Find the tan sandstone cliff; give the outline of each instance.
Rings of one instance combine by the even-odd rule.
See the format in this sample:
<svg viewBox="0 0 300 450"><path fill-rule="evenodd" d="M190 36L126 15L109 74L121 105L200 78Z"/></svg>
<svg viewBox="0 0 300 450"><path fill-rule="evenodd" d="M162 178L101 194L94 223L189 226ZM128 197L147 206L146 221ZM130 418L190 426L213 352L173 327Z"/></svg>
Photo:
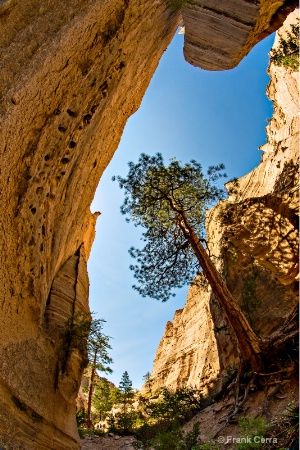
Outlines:
<svg viewBox="0 0 300 450"><path fill-rule="evenodd" d="M267 93L274 106L273 116L267 127L268 142L260 148L264 151L260 165L235 183L227 183L228 190L232 192L228 199L210 211L207 220L208 237L211 253L222 258L222 262L219 267L226 279L229 287L258 333L262 337L270 336L285 319L298 301L298 161L299 135L299 72L270 64L269 71L271 80L267 89ZM187 385L200 388L205 394L214 388L217 377L223 369L228 369L237 362L236 346L230 335L230 330L218 303L210 293L196 286L191 286L185 307L175 313L173 322L168 322L157 351L150 381L152 391L165 385L175 389ZM279 34L284 36L290 24L296 23L299 18L299 12L295 11L287 19ZM278 34L273 45L278 45Z"/></svg>
<svg viewBox="0 0 300 450"><path fill-rule="evenodd" d="M162 54L172 38L180 18L180 13L172 11L164 0L58 0L41 2L37 0L1 0L0 5L0 216L0 429L0 445L6 449L55 450L79 448L75 417L75 401L86 356L65 342L68 320L77 311L88 312L88 281L86 263L93 239L96 216L90 214L90 205L100 178L118 145L127 118L137 109ZM294 7L295 2L279 0L275 2L264 0L255 4L250 20L233 52L228 52L225 63L214 56L213 50L218 48L220 39L229 43L228 25L218 31L218 41L212 42L211 67L216 70L231 67L257 42L253 35L267 33L274 22L279 26L288 10ZM204 0L201 5L219 14L219 25L222 17L234 23L237 31L241 26L245 0L236 0L220 12L218 7L225 2ZM185 21L189 38L201 28L204 18L197 13L198 6L187 8ZM204 40L211 40L215 19L213 13ZM197 53L192 63L205 66L203 55Z"/></svg>

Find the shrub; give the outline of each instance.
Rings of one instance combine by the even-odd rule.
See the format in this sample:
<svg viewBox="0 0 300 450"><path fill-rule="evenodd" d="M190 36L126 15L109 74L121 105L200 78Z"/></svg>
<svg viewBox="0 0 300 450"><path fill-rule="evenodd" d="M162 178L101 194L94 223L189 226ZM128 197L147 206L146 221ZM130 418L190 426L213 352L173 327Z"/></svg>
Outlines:
<svg viewBox="0 0 300 450"><path fill-rule="evenodd" d="M194 427L193 431L189 433L183 433L181 426L211 401L211 399L204 399L198 390L188 387L173 391L167 388L163 388L157 392L158 398L154 399L149 399L143 402L141 415L144 419L144 424L135 430L135 435L138 441L135 445L136 449L171 450L181 450L198 449L197 444L197 439L199 431L199 426Z"/></svg>
<svg viewBox="0 0 300 450"><path fill-rule="evenodd" d="M175 426L172 430L166 431L168 430L161 431L153 438L146 442L137 441L133 445L136 450L144 450L148 449L159 450L200 450L200 446L197 442L199 434L199 425L197 422L193 427L192 431L185 433L179 428Z"/></svg>
<svg viewBox="0 0 300 450"><path fill-rule="evenodd" d="M132 433L138 419L138 414L134 411L130 411L122 412L118 412L114 414L109 414L108 417L107 421L109 426L109 431L118 433L123 435L130 434Z"/></svg>
<svg viewBox="0 0 300 450"><path fill-rule="evenodd" d="M78 429L78 433L80 438L83 439L85 437L85 433L83 429L79 428Z"/></svg>
<svg viewBox="0 0 300 450"><path fill-rule="evenodd" d="M294 71L299 70L299 24L292 24L291 27L291 31L286 31L286 38L280 37L279 40L279 44L278 48L271 50L270 55L270 62L272 62L278 66L282 66L286 68L290 68Z"/></svg>
<svg viewBox="0 0 300 450"><path fill-rule="evenodd" d="M284 442L287 447L293 449L299 449L299 404L295 404L294 402L290 402L287 410L280 420L275 426L276 433L281 436L284 436Z"/></svg>
<svg viewBox="0 0 300 450"><path fill-rule="evenodd" d="M77 428L79 436L82 440L85 436L89 436L94 434L94 433L92 429L84 429L80 427Z"/></svg>
<svg viewBox="0 0 300 450"><path fill-rule="evenodd" d="M84 426L86 422L87 414L86 410L83 408L79 408L76 412L76 418L77 426L79 427Z"/></svg>
<svg viewBox="0 0 300 450"><path fill-rule="evenodd" d="M159 392L159 399L156 401L151 401L146 402L145 411L151 419L169 419L176 420L182 423L189 419L198 412L205 403L199 391L190 387L186 387L176 391L166 388L162 388Z"/></svg>
<svg viewBox="0 0 300 450"><path fill-rule="evenodd" d="M292 404L290 404L287 411L286 418L287 429L287 433L289 440L289 445L296 448L299 447L299 403L298 405Z"/></svg>
<svg viewBox="0 0 300 450"><path fill-rule="evenodd" d="M247 450L262 449L262 442L255 442L253 437L258 437L262 438L265 436L267 429L266 420L262 417L252 418L244 417L239 420L239 424L243 430L244 434L249 438L249 442L244 442L238 443L237 450Z"/></svg>

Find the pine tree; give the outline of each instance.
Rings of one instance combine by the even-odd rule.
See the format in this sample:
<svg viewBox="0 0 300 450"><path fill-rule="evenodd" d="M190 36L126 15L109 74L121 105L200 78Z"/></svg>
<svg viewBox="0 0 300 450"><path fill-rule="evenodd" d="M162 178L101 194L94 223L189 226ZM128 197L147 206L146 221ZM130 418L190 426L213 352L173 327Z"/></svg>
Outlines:
<svg viewBox="0 0 300 450"><path fill-rule="evenodd" d="M203 175L201 165L195 161L182 165L175 159L166 167L161 154L150 156L142 154L137 164L129 162L129 172L127 178L117 177L120 187L125 190L125 199L120 212L129 216L136 226L140 225L147 230L142 234L147 245L141 250L133 248L129 250L131 256L136 259L138 264L130 266L140 284L133 287L143 296L148 296L165 301L172 295L172 288L177 288L191 282L201 268L214 293L219 301L236 336L242 361L250 363L253 370L259 370L261 366L261 356L260 341L228 289L222 277L214 265L207 251L205 240L205 210L224 195L224 191L218 187L217 181L223 176L223 165L209 167L207 178Z"/></svg>
<svg viewBox="0 0 300 450"><path fill-rule="evenodd" d="M103 328L104 319L93 319L91 323L90 333L87 342L87 348L91 369L91 374L90 379L88 399L87 422L87 427L89 428L92 426L91 415L92 400L95 388L95 383L96 369L103 372L110 373L113 372L107 364L110 364L114 361L109 357L108 352L111 347L109 343L109 337L103 334L102 330Z"/></svg>
<svg viewBox="0 0 300 450"><path fill-rule="evenodd" d="M122 376L119 386L119 390L121 394L120 397L120 401L123 406L123 413L126 414L129 405L134 396L134 392L132 386L132 382L130 379L127 371L125 371Z"/></svg>
<svg viewBox="0 0 300 450"><path fill-rule="evenodd" d="M145 381L145 386L149 389L150 395L151 393L151 374L148 370L145 375L143 377L144 383Z"/></svg>

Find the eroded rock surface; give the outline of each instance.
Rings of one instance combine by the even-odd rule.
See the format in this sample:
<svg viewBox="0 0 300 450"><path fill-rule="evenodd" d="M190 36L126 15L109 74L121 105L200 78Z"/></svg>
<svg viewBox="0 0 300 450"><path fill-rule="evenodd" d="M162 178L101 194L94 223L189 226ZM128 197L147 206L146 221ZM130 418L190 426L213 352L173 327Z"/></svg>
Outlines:
<svg viewBox="0 0 300 450"><path fill-rule="evenodd" d="M150 1L102 1L41 2L33 1L8 1L0 5L1 39L1 123L0 128L1 176L1 236L0 269L1 284L0 367L0 445L8 449L66 449L80 448L75 418L75 400L79 385L84 357L74 349L68 352L64 340L67 324L74 311L88 311L88 282L86 272L86 262L93 239L96 216L90 214L90 204L101 175L117 146L127 119L137 108L161 56L175 32L179 18L162 3Z"/></svg>
<svg viewBox="0 0 300 450"><path fill-rule="evenodd" d="M298 183L297 168L299 133L299 122L298 103L299 95L298 72L271 64L269 70L271 80L267 89L268 96L274 103L274 114L267 127L268 143L261 147L264 152L260 165L251 172L235 182L226 183L230 193L229 198L210 211L207 218L208 239L211 253L217 257L215 261L227 282L228 286L255 330L262 337L270 336L284 321L298 301ZM152 389L164 386L176 388L187 384L201 389L212 388L220 372L226 377L226 371L237 364L238 358L235 342L226 319L216 299L206 290L192 286L189 291L186 306L175 313L173 322L168 322L164 334L157 350L150 382ZM291 23L296 23L300 13L296 11L288 17L284 25L278 32L283 35ZM278 37L273 45L278 45Z"/></svg>
<svg viewBox="0 0 300 450"><path fill-rule="evenodd" d="M219 367L217 348L215 337L212 331L214 327L209 309L209 303L210 293L203 294L198 286L192 286L189 290L187 302L184 308L176 311L173 321L166 324L165 332L157 350L152 373L150 381L147 385L146 390L150 387L153 392L158 388L164 386L168 386L174 389L180 388L187 385L195 387L201 386L203 394L207 394L212 387Z"/></svg>
<svg viewBox="0 0 300 450"><path fill-rule="evenodd" d="M240 0L229 0L225 1L211 0L194 0L183 9L183 17L186 35L184 53L186 60L192 64L208 70L223 70L235 67L255 44L279 28L288 14L298 6L297 2L293 0L286 1L280 0L275 2L271 0L258 1Z"/></svg>
<svg viewBox="0 0 300 450"><path fill-rule="evenodd" d="M96 216L90 214L90 205L100 177L117 147L127 118L137 109L160 58L172 38L180 18L180 13L172 11L164 1L136 0L78 0L46 2L35 0L8 0L0 2L0 67L1 71L0 142L0 190L1 213L0 289L1 303L0 336L0 445L6 449L57 450L79 448L75 419L75 402L84 356L74 349L61 354L68 321L74 311L87 312L88 281L86 275L86 264L93 239ZM244 0L237 1L237 9L243 9ZM269 13L263 28L269 26ZM266 0L263 5L274 10ZM216 60L216 68L224 68Z"/></svg>

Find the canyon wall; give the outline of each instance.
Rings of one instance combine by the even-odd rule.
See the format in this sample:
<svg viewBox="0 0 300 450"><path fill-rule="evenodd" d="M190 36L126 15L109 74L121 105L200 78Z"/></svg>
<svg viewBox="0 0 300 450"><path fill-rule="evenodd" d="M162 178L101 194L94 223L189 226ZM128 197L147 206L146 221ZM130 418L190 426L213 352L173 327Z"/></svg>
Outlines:
<svg viewBox="0 0 300 450"><path fill-rule="evenodd" d="M6 449L55 450L79 448L75 417L75 402L86 355L67 338L71 318L80 313L89 316L86 264L93 239L97 214L91 215L90 205L100 178L118 145L127 118L136 111L153 74L181 19L179 11L174 11L163 0L78 0L42 2L35 0L1 0L0 5L0 185L1 223L0 278L0 445ZM251 13L251 19L235 49L222 64L211 54L214 70L232 67L256 41L249 37L259 24L259 30L267 32L274 18L282 23L284 5L288 6L293 2L263 0ZM197 15L195 5L183 10L189 37L200 28L203 17ZM246 0L236 0L220 14L239 24L236 14L244 8ZM203 54L197 54L192 63L205 66ZM206 1L211 12L223 3ZM227 25L217 36L228 40ZM214 29L207 28L207 33L214 33ZM219 39L211 46L219 46Z"/></svg>
<svg viewBox="0 0 300 450"><path fill-rule="evenodd" d="M293 0L285 1L281 0L277 1L269 0L260 1L238 0L228 0L224 1L214 0L192 0L189 4L188 0L182 14L185 27L185 35L184 54L187 61L194 65L209 70L223 70L235 67L257 42L277 30L282 24L288 14L298 7L298 3Z"/></svg>
<svg viewBox="0 0 300 450"><path fill-rule="evenodd" d="M271 63L268 70L271 78L266 93L273 102L274 113L267 127L267 143L260 148L264 152L259 166L243 177L226 185L230 196L209 212L207 218L207 236L211 253L217 257L215 261L226 280L228 286L242 308L255 331L262 337L270 336L284 321L298 301L298 156L299 134L299 73ZM176 388L188 385L199 388L205 394L218 387L215 383L220 374L224 376L237 364L238 358L236 347L230 328L219 304L207 288L199 287L195 284L190 287L186 304L183 309L176 311L173 322L168 322L157 351L149 384L152 390L165 386ZM279 35L286 36L286 30L299 20L299 12L295 11L286 20L276 37L274 47L278 45Z"/></svg>

